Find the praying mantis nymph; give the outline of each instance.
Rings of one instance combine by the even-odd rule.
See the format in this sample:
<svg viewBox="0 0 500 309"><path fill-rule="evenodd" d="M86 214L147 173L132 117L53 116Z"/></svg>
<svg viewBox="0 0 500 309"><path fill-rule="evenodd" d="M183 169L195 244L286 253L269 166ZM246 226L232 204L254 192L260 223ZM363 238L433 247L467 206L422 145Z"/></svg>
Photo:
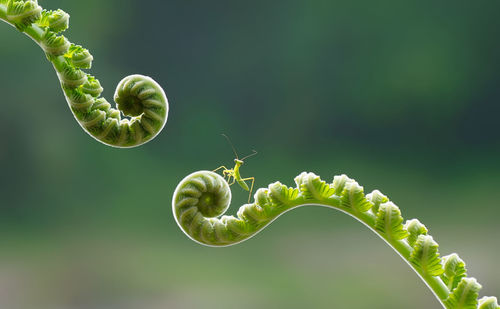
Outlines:
<svg viewBox="0 0 500 309"><path fill-rule="evenodd" d="M231 169L226 168L228 167L222 166L218 167L218 168L212 171L215 172L222 169L222 173L225 179L227 177L227 181L230 186L237 182L240 187L249 192L248 201L249 204L253 189L255 178L253 177L242 178L240 172L240 167L244 164L244 160L252 156L257 154L257 151L253 150L252 149L252 153L240 159L237 154L236 150L228 136L224 134L222 134L228 141L231 146L233 151L235 155L235 160L234 158L235 166ZM251 179L251 184L250 189L246 181Z"/></svg>

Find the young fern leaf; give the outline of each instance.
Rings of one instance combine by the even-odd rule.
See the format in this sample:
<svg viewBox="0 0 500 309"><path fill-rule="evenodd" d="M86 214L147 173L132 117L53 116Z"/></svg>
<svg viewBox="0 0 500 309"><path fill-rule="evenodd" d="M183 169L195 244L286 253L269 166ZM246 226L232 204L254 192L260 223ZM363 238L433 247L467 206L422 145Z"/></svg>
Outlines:
<svg viewBox="0 0 500 309"><path fill-rule="evenodd" d="M409 234L407 240L410 246L414 246L417 240L420 235L427 235L428 231L426 227L417 219L411 219L413 220L409 220L405 223L404 228L408 233Z"/></svg>
<svg viewBox="0 0 500 309"><path fill-rule="evenodd" d="M374 190L372 193L366 195L366 199L373 205L372 208L372 213L377 214L381 204L385 203L389 201L389 199L378 190Z"/></svg>
<svg viewBox="0 0 500 309"><path fill-rule="evenodd" d="M404 229L402 224L403 220L401 213L399 209L396 205L391 202L387 202L382 204L378 210L375 228L377 231L386 236L386 238L394 240L400 240L405 238L408 234Z"/></svg>
<svg viewBox="0 0 500 309"><path fill-rule="evenodd" d="M497 298L495 297L484 297L479 300L479 309L499 309L500 307L497 302Z"/></svg>
<svg viewBox="0 0 500 309"><path fill-rule="evenodd" d="M355 181L352 180L345 183L344 189L341 194L341 205L348 208L352 208L356 212L362 213L367 211L372 208L373 204L369 202L366 198L364 194L364 188Z"/></svg>
<svg viewBox="0 0 500 309"><path fill-rule="evenodd" d="M306 173L304 172L295 178L295 182L302 193L302 196L306 199L326 200L334 194L335 190L331 185L320 179L320 177L315 175L312 173Z"/></svg>
<svg viewBox="0 0 500 309"><path fill-rule="evenodd" d="M143 144L152 139L164 128L168 115L168 101L162 88L152 79L146 76L138 75L132 75L124 78L117 86L114 98L118 109L114 109L104 98L99 97L103 90L98 80L81 70L91 68L93 58L89 51L81 46L70 43L60 32L65 31L69 24L69 14L59 9L54 11L44 10L36 0L0 0L0 20L12 25L35 41L43 50L56 71L67 102L74 116L84 130L97 140L105 144L116 147L134 147ZM129 117L122 120L122 116Z"/></svg>
<svg viewBox="0 0 500 309"><path fill-rule="evenodd" d="M351 209L357 212L365 212L371 208L372 208L374 204L370 202L364 194L363 187L356 182L345 175L341 175L339 176L335 176L331 185L330 185L335 195L340 198L340 205L348 209ZM376 199L384 200L382 196L375 196L375 200ZM374 191L371 196L378 195Z"/></svg>
<svg viewBox="0 0 500 309"><path fill-rule="evenodd" d="M291 188L278 182L273 183L266 188L258 189L254 195L255 202L241 206L236 217L223 215L229 206L231 199L230 187L223 177L211 171L199 171L186 176L177 186L172 201L172 208L175 219L180 228L188 237L201 244L216 247L233 245L252 237L283 213L300 206L317 205L336 209L348 214L364 224L388 243L411 266L430 288L444 308L453 309L466 308L499 309L495 297L483 298L478 302L478 293L480 286L475 279L466 277L465 264L455 253L441 259L438 250L438 245L428 233L427 228L416 219L410 220L403 226L403 218L398 207L384 195L376 190L365 196L362 187L345 175L336 176L331 184L327 183L313 173L302 173L295 178L296 188Z"/></svg>
<svg viewBox="0 0 500 309"><path fill-rule="evenodd" d="M42 8L38 5L36 0L33 1L3 1L2 4L7 6L4 9L5 15L10 22L17 28L22 31L31 24L41 17Z"/></svg>
<svg viewBox="0 0 500 309"><path fill-rule="evenodd" d="M298 189L290 188L278 182L269 185L268 192L268 198L271 202L271 203L277 207L284 206L290 206L297 197L298 195Z"/></svg>
<svg viewBox="0 0 500 309"><path fill-rule="evenodd" d="M64 31L68 29L69 25L69 14L59 9L55 11L48 10L43 10L40 19L36 21L37 25L44 28L48 28L51 31L56 33Z"/></svg>
<svg viewBox="0 0 500 309"><path fill-rule="evenodd" d="M410 256L410 261L414 266L418 270L425 275L436 276L440 276L444 271L441 264L441 259L439 255L438 248L438 244L433 240L432 236L426 235L420 235L417 239L412 252Z"/></svg>
<svg viewBox="0 0 500 309"><path fill-rule="evenodd" d="M342 175L334 176L332 186L334 190L334 192L337 196L341 196L343 191L344 191L345 186L348 182L352 181L349 177L344 174Z"/></svg>
<svg viewBox="0 0 500 309"><path fill-rule="evenodd" d="M456 253L454 253L447 256L443 257L442 261L444 266L444 271L441 277L443 281L447 286L450 291L456 288L461 280L467 276L466 271L465 262L461 259L459 257Z"/></svg>
<svg viewBox="0 0 500 309"><path fill-rule="evenodd" d="M478 305L478 295L481 285L473 278L463 278L458 285L452 292L449 297L445 302L446 308L449 309L476 309Z"/></svg>

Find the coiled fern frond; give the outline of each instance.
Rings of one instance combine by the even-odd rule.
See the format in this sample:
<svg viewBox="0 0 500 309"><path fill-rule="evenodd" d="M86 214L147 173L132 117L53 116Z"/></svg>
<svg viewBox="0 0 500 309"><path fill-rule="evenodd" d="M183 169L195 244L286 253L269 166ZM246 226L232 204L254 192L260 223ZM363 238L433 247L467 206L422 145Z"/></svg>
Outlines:
<svg viewBox="0 0 500 309"><path fill-rule="evenodd" d="M152 139L161 131L165 124L168 116L168 101L162 88L152 79L146 76L138 75L133 75L126 77L118 84L114 97L117 109L113 108L105 99L100 97L103 88L97 79L81 70L91 68L93 58L89 51L81 46L70 43L61 33L67 29L69 24L69 14L59 9L54 11L44 10L36 0L0 0L0 19L15 27L35 41L43 50L56 71L66 99L73 114L83 129L97 140L105 144L116 147L132 147L140 145Z"/></svg>
<svg viewBox="0 0 500 309"><path fill-rule="evenodd" d="M295 178L296 187L292 188L277 182L256 191L253 203L243 205L237 213L237 217L223 215L230 205L231 192L228 184L222 176L210 171L199 171L189 175L180 182L175 190L172 202L173 213L176 221L183 232L194 241L207 246L227 246L236 244L250 238L260 231L282 214L294 208L309 205L319 205L339 210L353 217L364 224L390 245L415 271L433 292L444 308L451 309L500 309L496 297L484 297L478 300L478 295L481 285L473 278L467 277L465 264L455 253L441 257L438 251L438 244L428 233L428 229L415 218L404 222L400 209L385 196L377 190L365 195L363 187L345 175L335 176L332 183L327 183L315 174L304 172Z"/></svg>

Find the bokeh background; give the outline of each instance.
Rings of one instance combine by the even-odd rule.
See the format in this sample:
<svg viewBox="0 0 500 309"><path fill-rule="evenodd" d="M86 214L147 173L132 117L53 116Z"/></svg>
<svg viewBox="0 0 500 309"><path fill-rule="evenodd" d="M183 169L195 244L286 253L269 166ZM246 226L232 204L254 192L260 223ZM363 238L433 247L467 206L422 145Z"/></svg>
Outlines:
<svg viewBox="0 0 500 309"><path fill-rule="evenodd" d="M85 134L71 115L51 66L34 43L3 22L0 26L0 172L0 308L9 309L305 308L439 308L437 301L407 265L375 235L351 218L328 209L305 207L286 214L257 236L237 246L218 249L203 247L191 241L178 229L171 213L171 197L178 182L192 171L232 165L233 153L221 133L229 134L241 155L256 149L260 153L246 162L241 174L255 177L257 188L278 180L289 185L301 171L313 171L327 180L344 172L365 187L365 193L378 188L400 206L406 219L417 217L428 226L443 255L456 251L468 263L469 273L485 286L480 294L500 296L498 221L500 203L498 198L500 141L499 121L500 81L500 1L301 0L247 1L155 0L91 0L83 1L39 0L44 9L62 8L71 14L71 27L65 34L71 41L89 48L95 58L91 73L99 78L109 101L120 78L136 72L154 77L165 88L171 107L167 127L155 140L139 148L125 150L106 147ZM234 187L231 215L247 200L244 192Z"/></svg>

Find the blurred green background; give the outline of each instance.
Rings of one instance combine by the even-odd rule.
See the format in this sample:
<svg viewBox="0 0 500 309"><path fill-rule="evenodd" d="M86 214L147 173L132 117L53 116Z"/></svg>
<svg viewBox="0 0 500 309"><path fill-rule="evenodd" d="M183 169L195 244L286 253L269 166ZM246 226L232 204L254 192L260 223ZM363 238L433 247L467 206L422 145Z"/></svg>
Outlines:
<svg viewBox="0 0 500 309"><path fill-rule="evenodd" d="M500 296L498 221L500 203L498 198L500 139L499 122L500 80L499 1L302 0L272 1L99 0L73 1L39 0L46 9L61 8L71 14L71 28L64 34L73 42L88 47L96 59L90 72L99 78L105 89L104 96L111 100L117 82L133 72L152 76L164 87L170 102L170 117L164 130L154 141L135 149L114 149L98 143L84 133L70 113L51 66L34 43L6 24L0 24L1 90L0 137L0 305L1 309L277 308L439 308L437 301L407 265L375 235L351 218L328 209L305 207L286 214L257 236L237 246L218 249L203 247L189 240L176 225L171 213L171 197L178 182L192 171L232 165L233 153L220 133L228 134L242 155L256 149L260 153L246 162L241 174L256 177L256 188L277 180L290 185L301 171L313 171L328 180L344 172L364 186L366 193L378 188L400 206L406 219L417 217L428 226L444 255L457 251L468 264L469 272L485 286L480 294ZM234 187L231 215L247 200L244 192Z"/></svg>

